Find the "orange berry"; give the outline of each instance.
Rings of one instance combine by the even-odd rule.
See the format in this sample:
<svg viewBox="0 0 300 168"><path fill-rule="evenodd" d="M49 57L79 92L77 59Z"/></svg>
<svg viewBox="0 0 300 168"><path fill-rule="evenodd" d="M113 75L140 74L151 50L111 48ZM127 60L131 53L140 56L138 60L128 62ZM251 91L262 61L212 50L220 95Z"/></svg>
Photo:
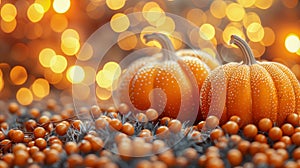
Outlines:
<svg viewBox="0 0 300 168"><path fill-rule="evenodd" d="M138 113L137 115L136 113L136 118L138 122L148 122L148 118L147 117L144 113Z"/></svg>
<svg viewBox="0 0 300 168"><path fill-rule="evenodd" d="M113 129L118 131L122 129L122 125L123 126L121 121L118 119L115 118L113 119L109 122L110 125Z"/></svg>
<svg viewBox="0 0 300 168"><path fill-rule="evenodd" d="M42 164L44 163L46 157L44 153L40 151L38 151L32 155L32 159L36 162Z"/></svg>
<svg viewBox="0 0 300 168"><path fill-rule="evenodd" d="M260 151L261 147L261 143L255 141L253 142L252 142L249 148L249 152L252 156Z"/></svg>
<svg viewBox="0 0 300 168"><path fill-rule="evenodd" d="M221 159L217 158L212 158L208 160L206 164L206 167L220 168L224 168L224 166L225 168L224 163Z"/></svg>
<svg viewBox="0 0 300 168"><path fill-rule="evenodd" d="M258 131L256 126L252 124L249 124L245 126L243 130L243 132L245 136L245 137L250 138L254 138L257 134Z"/></svg>
<svg viewBox="0 0 300 168"><path fill-rule="evenodd" d="M75 153L76 153L80 150L79 149L77 145L77 143L69 141L68 143L67 141L64 148L65 150L68 155Z"/></svg>
<svg viewBox="0 0 300 168"><path fill-rule="evenodd" d="M209 116L206 118L206 122L205 127L208 129L212 129L216 128L219 124L219 118L215 116Z"/></svg>
<svg viewBox="0 0 300 168"><path fill-rule="evenodd" d="M99 118L95 121L95 125L96 129L105 129L109 124L109 122L104 118L101 117Z"/></svg>
<svg viewBox="0 0 300 168"><path fill-rule="evenodd" d="M153 121L157 120L158 116L158 112L154 109L148 109L145 113L149 121Z"/></svg>
<svg viewBox="0 0 300 168"><path fill-rule="evenodd" d="M46 134L46 130L42 127L36 127L33 132L35 138L44 138Z"/></svg>
<svg viewBox="0 0 300 168"><path fill-rule="evenodd" d="M80 130L82 125L83 124L81 120L74 120L72 123L72 127L76 129L76 130Z"/></svg>
<svg viewBox="0 0 300 168"><path fill-rule="evenodd" d="M122 128L121 131L126 134L130 136L132 136L133 135L135 131L133 126L131 126L133 125L127 122L125 123L124 123Z"/></svg>
<svg viewBox="0 0 300 168"><path fill-rule="evenodd" d="M102 112L99 106L95 105L93 105L90 110L90 114L92 115L93 119L95 119L99 117L101 117L99 116L103 113Z"/></svg>
<svg viewBox="0 0 300 168"><path fill-rule="evenodd" d="M288 115L286 119L287 122L291 124L295 127L299 126L299 115L295 113L292 113Z"/></svg>
<svg viewBox="0 0 300 168"><path fill-rule="evenodd" d="M9 135L10 138L13 142L18 143L23 142L24 138L25 135L24 135L23 131L19 130L14 130L11 135Z"/></svg>
<svg viewBox="0 0 300 168"><path fill-rule="evenodd" d="M293 134L291 138L293 143L298 146L300 146L300 132L297 132Z"/></svg>
<svg viewBox="0 0 300 168"><path fill-rule="evenodd" d="M254 139L256 141L262 143L267 143L267 139L265 135L261 134L257 134Z"/></svg>
<svg viewBox="0 0 300 168"><path fill-rule="evenodd" d="M17 166L23 167L24 166L27 164L29 157L29 156L28 152L23 150L21 150L17 151L14 155L15 155L14 158L14 164Z"/></svg>
<svg viewBox="0 0 300 168"><path fill-rule="evenodd" d="M96 160L99 158L94 154L88 154L84 159L84 163L85 167L95 167L96 165Z"/></svg>
<svg viewBox="0 0 300 168"><path fill-rule="evenodd" d="M10 104L9 102L8 111L12 114L16 114L19 110L19 105L15 102L11 102Z"/></svg>
<svg viewBox="0 0 300 168"><path fill-rule="evenodd" d="M238 116L234 115L230 117L229 121L231 121L236 122L239 126L241 123L241 118Z"/></svg>
<svg viewBox="0 0 300 168"><path fill-rule="evenodd" d="M242 153L244 156L247 152L248 154L248 151L250 147L250 145L251 145L249 141L243 140L238 144L238 148Z"/></svg>
<svg viewBox="0 0 300 168"><path fill-rule="evenodd" d="M296 148L293 152L293 156L294 160L299 160L300 158L300 147Z"/></svg>
<svg viewBox="0 0 300 168"><path fill-rule="evenodd" d="M206 121L201 121L197 124L197 128L200 132L206 123L204 122Z"/></svg>
<svg viewBox="0 0 300 168"><path fill-rule="evenodd" d="M286 144L283 142L279 141L275 143L274 142L273 148L276 149L285 149L286 148Z"/></svg>
<svg viewBox="0 0 300 168"><path fill-rule="evenodd" d="M47 116L44 115L40 117L39 120L39 124L45 124L50 122L50 118Z"/></svg>
<svg viewBox="0 0 300 168"><path fill-rule="evenodd" d="M233 149L229 150L227 154L227 158L232 167L240 165L243 159L242 153L238 150L236 149Z"/></svg>
<svg viewBox="0 0 300 168"><path fill-rule="evenodd" d="M283 133L283 135L291 136L294 132L294 128L292 124L288 123L285 123L285 124L281 126L281 129Z"/></svg>
<svg viewBox="0 0 300 168"><path fill-rule="evenodd" d="M35 145L41 150L45 149L47 147L47 143L45 139L41 138L37 138L35 141Z"/></svg>
<svg viewBox="0 0 300 168"><path fill-rule="evenodd" d="M174 133L179 133L181 131L182 125L180 121L176 119L171 120L168 124L169 130Z"/></svg>
<svg viewBox="0 0 300 168"><path fill-rule="evenodd" d="M130 109L128 105L124 103L121 103L118 108L118 110L121 114L125 115L129 113Z"/></svg>
<svg viewBox="0 0 300 168"><path fill-rule="evenodd" d="M167 137L169 134L169 128L165 126L161 126L157 128L159 129L156 130L156 135L162 138Z"/></svg>
<svg viewBox="0 0 300 168"><path fill-rule="evenodd" d="M263 153L256 153L253 157L252 159L253 163L257 165L266 164L268 161L267 155Z"/></svg>
<svg viewBox="0 0 300 168"><path fill-rule="evenodd" d="M35 120L31 119L29 119L29 120L25 122L25 126L26 130L31 132L32 131L36 128L37 124Z"/></svg>
<svg viewBox="0 0 300 168"><path fill-rule="evenodd" d="M86 140L82 140L79 144L79 150L84 153L88 153L92 150L92 146L90 142Z"/></svg>
<svg viewBox="0 0 300 168"><path fill-rule="evenodd" d="M268 132L272 127L273 126L272 121L268 118L264 118L260 120L258 124L258 127L260 131Z"/></svg>
<svg viewBox="0 0 300 168"><path fill-rule="evenodd" d="M273 127L269 130L268 134L271 140L276 141L280 140L282 136L282 134L283 134L281 129L278 127Z"/></svg>
<svg viewBox="0 0 300 168"><path fill-rule="evenodd" d="M213 141L217 140L224 135L223 131L220 129L215 129L211 131L210 135L210 139Z"/></svg>
<svg viewBox="0 0 300 168"><path fill-rule="evenodd" d="M57 150L51 149L45 153L45 163L49 165L51 165L59 161L60 159L59 152Z"/></svg>
<svg viewBox="0 0 300 168"><path fill-rule="evenodd" d="M283 136L280 140L280 141L285 143L287 147L288 146L292 144L291 138L288 136Z"/></svg>
<svg viewBox="0 0 300 168"><path fill-rule="evenodd" d="M163 117L160 122L162 126L163 125L168 125L168 123L171 119L168 117Z"/></svg>
<svg viewBox="0 0 300 168"><path fill-rule="evenodd" d="M65 135L67 132L69 128L66 124L61 122L61 123L58 124L55 128L56 133L61 136Z"/></svg>
<svg viewBox="0 0 300 168"><path fill-rule="evenodd" d="M13 153L15 153L19 150L23 150L26 151L27 149L27 147L22 143L17 143L19 144L15 144L13 147Z"/></svg>
<svg viewBox="0 0 300 168"><path fill-rule="evenodd" d="M237 134L239 130L239 127L237 123L232 121L229 121L223 125L222 128L224 131L225 132L231 135L233 134Z"/></svg>

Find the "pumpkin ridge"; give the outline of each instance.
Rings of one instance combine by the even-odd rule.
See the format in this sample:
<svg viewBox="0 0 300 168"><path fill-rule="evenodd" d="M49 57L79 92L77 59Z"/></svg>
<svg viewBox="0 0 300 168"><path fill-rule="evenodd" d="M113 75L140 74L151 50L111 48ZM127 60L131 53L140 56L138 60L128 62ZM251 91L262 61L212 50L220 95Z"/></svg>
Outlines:
<svg viewBox="0 0 300 168"><path fill-rule="evenodd" d="M295 75L286 67L278 63L274 63L274 65L281 69L288 77L290 80L293 86L294 91L296 100L296 108L294 112L298 114L300 114L300 84L297 79Z"/></svg>
<svg viewBox="0 0 300 168"><path fill-rule="evenodd" d="M228 80L227 91L227 115L230 116L236 115L240 116L241 120L241 125L243 126L252 122L253 119L251 111L252 110L251 101L252 101L251 96L250 75L250 67L247 65L238 65L238 66L232 73ZM244 115L239 115L242 113Z"/></svg>
<svg viewBox="0 0 300 168"><path fill-rule="evenodd" d="M291 83L288 77L283 71L278 68L274 64L270 63L263 62L263 63L259 64L264 67L268 72L272 78L275 85L278 102L277 121L278 126L283 124L287 116L295 111L295 106L296 108L295 101L295 97L292 84ZM290 89L285 89L288 88Z"/></svg>
<svg viewBox="0 0 300 168"><path fill-rule="evenodd" d="M269 73L259 64L253 64L250 68L250 76L252 100L252 107L253 121L256 125L258 123L260 119L265 118L270 118L274 124L277 120L277 105L278 107L277 95L275 85Z"/></svg>
<svg viewBox="0 0 300 168"><path fill-rule="evenodd" d="M145 110L151 107L151 102L149 98L149 95L152 89L154 84L154 80L153 75L154 77L156 73L155 69L157 69L152 65L150 66L143 67L135 73L129 84L129 96L130 100L134 106L133 108L137 109L138 110ZM149 80L150 81L145 81L145 80ZM153 76L151 77L148 76ZM142 101L141 99L142 96Z"/></svg>

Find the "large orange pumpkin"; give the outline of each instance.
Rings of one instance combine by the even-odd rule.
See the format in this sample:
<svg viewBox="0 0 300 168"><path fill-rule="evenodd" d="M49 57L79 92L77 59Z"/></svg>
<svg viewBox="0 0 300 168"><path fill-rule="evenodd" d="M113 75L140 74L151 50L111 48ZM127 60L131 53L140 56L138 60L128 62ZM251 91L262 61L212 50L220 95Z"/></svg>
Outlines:
<svg viewBox="0 0 300 168"><path fill-rule="evenodd" d="M133 111L144 111L151 107L160 112L160 117L167 116L173 118L177 118L179 114L179 111L182 111L180 119L183 120L193 118L195 121L195 115L197 115L199 108L199 93L204 81L211 69L215 68L219 64L212 57L200 51L187 50L176 52L175 51L170 40L166 35L158 33L154 33L152 34L146 34L144 37L147 42L154 40L158 41L162 47L162 52L148 58L142 58L135 61L127 68L123 75L117 92L120 103L127 103ZM193 110L196 114L191 114Z"/></svg>
<svg viewBox="0 0 300 168"><path fill-rule="evenodd" d="M237 36L233 35L231 38L231 42L238 46L243 52L243 63L230 63L220 66L213 71L211 73L203 84L200 97L201 110L204 117L211 115L216 115L221 117L221 123L223 123L231 117L231 116L236 115L240 117L243 125L250 123L258 123L259 120L266 117L271 119L276 125L282 125L288 114L293 113L300 114L300 85L294 74L285 66L279 63L271 62L260 62L256 61L250 48L244 40Z"/></svg>

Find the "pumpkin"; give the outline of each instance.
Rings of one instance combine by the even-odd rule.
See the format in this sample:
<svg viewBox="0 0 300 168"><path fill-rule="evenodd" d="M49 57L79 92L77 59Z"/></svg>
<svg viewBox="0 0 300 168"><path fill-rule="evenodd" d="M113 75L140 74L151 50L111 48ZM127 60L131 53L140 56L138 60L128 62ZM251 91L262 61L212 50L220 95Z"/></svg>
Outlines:
<svg viewBox="0 0 300 168"><path fill-rule="evenodd" d="M215 115L220 117L220 122L223 123L228 120L231 116L238 115L241 119L241 125L244 126L249 123L253 123L257 124L260 119L265 118L269 118L277 125L282 125L287 116L292 113L300 114L300 85L294 74L285 66L279 63L266 61L262 62L256 61L248 44L242 39L236 35L232 35L230 43L237 45L241 50L243 54L243 59L242 63L230 63L220 66L211 72L211 73L206 79L201 90L200 98L201 112L204 117L211 115Z"/></svg>
<svg viewBox="0 0 300 168"><path fill-rule="evenodd" d="M155 33L151 34L146 34L144 37L147 42L154 40L158 41L162 47L162 52L153 56L141 58L133 62L122 75L117 92L118 102L121 103L127 103L133 111L142 112L150 108L156 109L159 113L161 117L167 116L173 118L177 118L181 120L195 120L199 110L199 93L203 83L209 72L218 65L218 62L214 60L211 56L200 51L187 50L175 52L174 48L170 40L166 35L159 33Z"/></svg>

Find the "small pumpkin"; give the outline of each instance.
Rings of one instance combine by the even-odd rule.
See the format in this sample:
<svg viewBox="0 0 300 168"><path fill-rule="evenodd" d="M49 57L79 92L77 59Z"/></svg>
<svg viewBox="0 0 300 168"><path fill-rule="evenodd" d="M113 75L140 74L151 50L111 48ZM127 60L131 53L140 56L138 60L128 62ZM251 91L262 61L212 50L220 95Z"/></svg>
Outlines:
<svg viewBox="0 0 300 168"><path fill-rule="evenodd" d="M230 63L220 66L211 72L205 81L201 90L200 101L202 115L205 117L212 115L220 116L221 124L228 120L232 116L236 115L241 118L242 126L251 123L257 124L260 119L265 118L270 118L276 125L282 125L287 116L292 113L300 114L300 85L294 74L285 66L279 63L273 62L260 62L256 61L248 44L243 39L233 34L230 42L238 46L243 52L243 63Z"/></svg>
<svg viewBox="0 0 300 168"><path fill-rule="evenodd" d="M144 37L147 42L154 40L158 41L162 47L162 52L148 58L140 58L132 63L122 76L117 92L119 101L121 103L127 103L135 111L145 111L151 107L159 111L161 117L167 116L173 118L177 118L182 109L181 120L187 119L191 117L195 120L195 115L197 115L199 108L199 93L204 81L211 69L216 67L219 63L210 56L200 51L196 52L192 50L186 50L175 52L174 48L170 40L166 35L159 33L154 33L152 34L146 34ZM191 114L192 110L196 112L196 114Z"/></svg>

